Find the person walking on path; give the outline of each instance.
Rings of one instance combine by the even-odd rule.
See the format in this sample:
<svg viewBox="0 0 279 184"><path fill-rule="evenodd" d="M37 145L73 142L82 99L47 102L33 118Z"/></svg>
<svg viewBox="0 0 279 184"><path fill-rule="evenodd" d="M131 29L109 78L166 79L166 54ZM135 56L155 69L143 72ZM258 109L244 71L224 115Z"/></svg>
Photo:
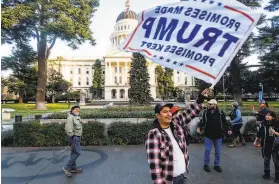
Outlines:
<svg viewBox="0 0 279 184"><path fill-rule="evenodd" d="M178 111L176 114L172 115L171 110L174 104L156 104L155 109L156 118L154 121L154 127L149 131L145 141L147 156L152 182L154 184L186 184L186 171L188 174L189 160L189 156L185 138L189 132L188 123L190 123L192 119L196 117L202 108L203 104L202 104L205 98L213 96L213 94L210 89L206 89L201 93L200 93L195 103L191 104L183 111Z"/></svg>
<svg viewBox="0 0 279 184"><path fill-rule="evenodd" d="M220 165L221 148L222 142L223 133L227 133L231 136L232 132L230 128L230 124L228 123L226 119L225 114L222 110L219 110L217 106L217 102L215 99L211 99L208 103L208 107L204 110L202 114L202 118L200 124L198 125L197 132L201 134L201 129L204 129L205 141L204 165L204 169L206 172L210 172L209 164L210 162L210 155L212 147L213 143L214 144L215 150L215 154L214 169L218 172L222 172Z"/></svg>
<svg viewBox="0 0 279 184"><path fill-rule="evenodd" d="M67 122L65 125L65 129L67 136L68 134L69 143L71 147L71 150L70 159L66 165L66 166L63 167L63 170L68 177L72 177L72 173L78 173L82 172L82 169L76 167L76 161L80 155L81 153L81 149L80 144L82 133L83 132L81 119L79 115L80 109L80 107L78 106L73 106L68 117Z"/></svg>
<svg viewBox="0 0 279 184"><path fill-rule="evenodd" d="M262 176L265 180L270 178L270 164L271 156L272 156L275 168L275 177L274 182L279 183L279 154L278 156L279 148L279 124L278 119L275 113L271 111L269 111L266 115L265 119L260 125L260 127L256 140L261 142L262 148L262 155L264 159L264 175ZM254 146L256 146L256 143L254 143Z"/></svg>
<svg viewBox="0 0 279 184"><path fill-rule="evenodd" d="M237 102L233 102L232 105L233 109L230 114L230 116L231 122L233 126L233 130L232 128L234 138L232 142L233 143L228 146L232 148L233 148L237 146L237 141L239 138L239 142L241 142L244 147L246 144L242 134L241 134L240 130L243 125L242 121L243 122L240 109L239 108L239 104Z"/></svg>

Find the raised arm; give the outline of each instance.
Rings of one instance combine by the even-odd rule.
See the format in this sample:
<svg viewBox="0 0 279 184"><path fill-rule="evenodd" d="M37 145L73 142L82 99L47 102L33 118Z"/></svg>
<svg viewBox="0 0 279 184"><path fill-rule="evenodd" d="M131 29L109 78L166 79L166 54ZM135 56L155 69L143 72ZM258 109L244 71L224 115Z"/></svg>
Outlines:
<svg viewBox="0 0 279 184"><path fill-rule="evenodd" d="M203 108L203 103L205 98L211 98L213 97L213 93L210 89L206 89L200 93L197 98L195 103L190 104L184 111L178 113L172 117L173 122L177 124L183 128L184 128L188 125L187 124L191 122L191 120L195 118L200 112Z"/></svg>
<svg viewBox="0 0 279 184"><path fill-rule="evenodd" d="M146 145L147 157L150 171L152 182L154 184L166 184L165 178L162 178L161 175L162 170L160 166L160 142L158 137L156 131L152 130L150 130L147 136L145 144Z"/></svg>

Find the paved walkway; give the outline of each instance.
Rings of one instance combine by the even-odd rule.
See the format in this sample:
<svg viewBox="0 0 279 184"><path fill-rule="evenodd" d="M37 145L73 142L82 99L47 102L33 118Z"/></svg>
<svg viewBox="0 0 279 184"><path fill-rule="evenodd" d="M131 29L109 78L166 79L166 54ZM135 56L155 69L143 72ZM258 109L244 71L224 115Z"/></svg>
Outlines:
<svg viewBox="0 0 279 184"><path fill-rule="evenodd" d="M80 174L76 174L71 178L67 178L62 171L62 167L67 161L69 157L69 150L63 147L57 148L2 148L2 184L22 184L26 183L31 184L150 184L151 182L147 163L145 150L144 146L129 146L121 147L114 147L83 147L81 156L78 161L79 166L83 168L84 172ZM190 166L190 173L188 181L189 184L271 184L272 180L265 181L260 177L263 173L263 160L260 153L259 148L254 148L250 146L231 149L225 146L223 148L221 161L224 172L219 174L212 169L211 173L204 172L202 168L203 164L203 144L191 144L189 148L191 161Z"/></svg>

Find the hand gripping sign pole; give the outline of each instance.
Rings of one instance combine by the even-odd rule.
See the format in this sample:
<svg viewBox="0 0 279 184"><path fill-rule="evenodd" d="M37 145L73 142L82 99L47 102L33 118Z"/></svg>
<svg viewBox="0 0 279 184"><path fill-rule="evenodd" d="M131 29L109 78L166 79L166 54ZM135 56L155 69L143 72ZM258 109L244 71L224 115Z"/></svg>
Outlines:
<svg viewBox="0 0 279 184"><path fill-rule="evenodd" d="M157 6L139 13L138 19L139 23L135 29L119 47L120 50L131 52L138 52L156 63L169 68L187 73L187 74L211 84L212 89L220 79L236 54L250 34L260 17L260 14L254 11L237 1L233 0L220 1L210 0L188 0L180 2L166 5Z"/></svg>

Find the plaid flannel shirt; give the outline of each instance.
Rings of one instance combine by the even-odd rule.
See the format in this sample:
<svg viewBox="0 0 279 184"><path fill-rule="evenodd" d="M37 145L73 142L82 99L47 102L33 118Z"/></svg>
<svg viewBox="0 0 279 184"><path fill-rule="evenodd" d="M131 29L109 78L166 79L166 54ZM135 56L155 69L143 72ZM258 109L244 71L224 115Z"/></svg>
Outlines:
<svg viewBox="0 0 279 184"><path fill-rule="evenodd" d="M148 134L145 143L147 152L147 156L152 182L154 184L169 184L173 183L173 147L170 139L166 132L162 129L157 119L154 122L155 128L151 129ZM186 167L185 170L189 173L188 166L189 168L189 158L187 146L185 137L184 133L189 133L188 123L199 114L203 107L202 103L196 104L198 103L192 103L187 109L183 111L178 113L172 117L172 121L170 125L175 138L177 141L179 146L184 154Z"/></svg>

